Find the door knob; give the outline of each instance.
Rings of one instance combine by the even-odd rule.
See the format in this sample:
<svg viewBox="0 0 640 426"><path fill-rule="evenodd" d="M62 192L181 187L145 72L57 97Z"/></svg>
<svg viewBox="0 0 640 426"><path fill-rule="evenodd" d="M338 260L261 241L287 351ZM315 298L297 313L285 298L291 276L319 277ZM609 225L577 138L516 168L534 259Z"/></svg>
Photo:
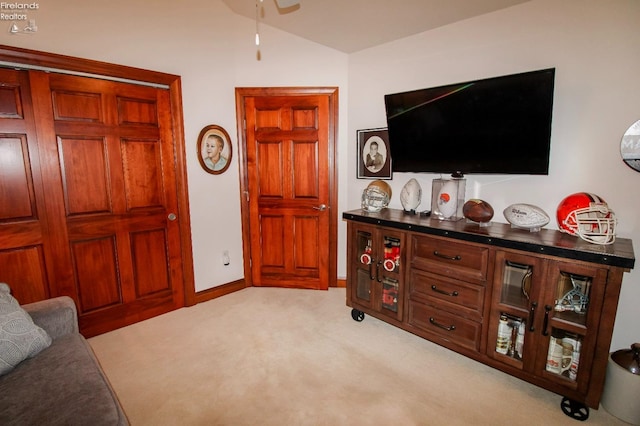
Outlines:
<svg viewBox="0 0 640 426"><path fill-rule="evenodd" d="M322 204L318 206L313 206L313 209L317 210L322 211L326 210L327 206L324 204Z"/></svg>
<svg viewBox="0 0 640 426"><path fill-rule="evenodd" d="M175 221L177 219L177 215L175 213L171 213L168 215L168 219L171 221Z"/></svg>

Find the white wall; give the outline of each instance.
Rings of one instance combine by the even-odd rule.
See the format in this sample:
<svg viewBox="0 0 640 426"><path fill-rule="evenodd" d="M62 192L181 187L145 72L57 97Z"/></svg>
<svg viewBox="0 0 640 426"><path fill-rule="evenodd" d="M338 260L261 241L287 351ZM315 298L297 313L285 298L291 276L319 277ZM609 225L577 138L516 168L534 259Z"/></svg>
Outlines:
<svg viewBox="0 0 640 426"><path fill-rule="evenodd" d="M243 278L243 269L237 138L235 111L235 87L266 86L335 86L339 88L339 123L347 123L347 55L261 24L261 61L256 60L255 21L234 14L219 0L154 1L136 0L49 0L40 3L37 11L28 14L37 21L38 32L30 35L9 35L8 30L10 22L0 22L0 44L44 51L92 59L180 75L182 80L185 131L196 292ZM196 157L196 142L200 129L209 124L218 124L228 132L233 143L233 157L231 167L223 175L211 175L202 170ZM224 266L222 260L223 250L229 250L231 265ZM339 126L339 140L346 140L347 127ZM342 174L339 186L346 189L346 177ZM339 159L340 168L345 168L346 156ZM275 6L265 1L265 13Z"/></svg>
<svg viewBox="0 0 640 426"><path fill-rule="evenodd" d="M350 55L349 60L349 121L347 209L359 208L360 193L370 181L355 179L356 150L355 137L357 129L386 127L383 94L551 67L557 68L549 176L467 176L467 198L483 198L495 208L494 222L506 222L501 212L511 203L522 202L538 205L553 217L559 202L572 192L589 191L604 197L619 219L618 236L633 239L636 250L640 241L640 224L638 220L640 201L637 191L640 175L621 162L620 140L627 127L640 118L640 48L640 2L632 0L586 1L580 0L536 0ZM637 324L640 301L640 270L625 275L611 348L627 347L640 339ZM390 182L395 195L411 177L416 177L422 186L425 200L419 209L430 209L431 180L435 175L399 173ZM402 207L396 194L391 201L391 207ZM547 227L558 229L555 220ZM343 225L340 232L343 241L345 229Z"/></svg>

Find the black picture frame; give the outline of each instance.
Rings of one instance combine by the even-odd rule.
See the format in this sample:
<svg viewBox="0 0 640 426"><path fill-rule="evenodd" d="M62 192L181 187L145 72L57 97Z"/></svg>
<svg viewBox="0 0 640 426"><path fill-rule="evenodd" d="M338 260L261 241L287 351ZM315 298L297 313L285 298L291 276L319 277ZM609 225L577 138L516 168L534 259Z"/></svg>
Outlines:
<svg viewBox="0 0 640 426"><path fill-rule="evenodd" d="M391 155L390 154L388 132L388 128L375 128L367 129L357 130L357 179L380 179L387 180L392 179ZM374 147L375 154L372 153L372 144Z"/></svg>

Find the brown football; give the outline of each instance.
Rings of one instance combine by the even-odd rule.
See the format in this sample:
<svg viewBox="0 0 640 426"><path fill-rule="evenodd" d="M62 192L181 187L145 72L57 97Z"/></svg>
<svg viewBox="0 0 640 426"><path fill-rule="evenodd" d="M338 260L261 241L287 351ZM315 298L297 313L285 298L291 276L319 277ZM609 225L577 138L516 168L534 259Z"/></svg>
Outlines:
<svg viewBox="0 0 640 426"><path fill-rule="evenodd" d="M472 221L481 223L488 222L491 220L494 214L494 210L490 204L483 200L477 199L469 199L463 206L463 213L464 217Z"/></svg>

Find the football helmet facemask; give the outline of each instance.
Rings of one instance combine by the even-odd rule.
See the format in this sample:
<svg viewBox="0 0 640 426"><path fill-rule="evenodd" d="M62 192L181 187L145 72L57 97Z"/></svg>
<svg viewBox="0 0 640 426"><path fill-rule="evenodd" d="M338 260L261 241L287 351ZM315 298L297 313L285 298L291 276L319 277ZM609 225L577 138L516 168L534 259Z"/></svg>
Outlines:
<svg viewBox="0 0 640 426"><path fill-rule="evenodd" d="M590 243L605 245L613 243L615 239L616 218L614 213L603 199L592 193L581 192L569 195L561 201L557 209L557 220L560 231L577 236Z"/></svg>
<svg viewBox="0 0 640 426"><path fill-rule="evenodd" d="M362 209L372 212L377 212L387 207L390 201L392 193L392 190L388 183L382 180L375 180L369 184L367 188L363 191L361 203Z"/></svg>

